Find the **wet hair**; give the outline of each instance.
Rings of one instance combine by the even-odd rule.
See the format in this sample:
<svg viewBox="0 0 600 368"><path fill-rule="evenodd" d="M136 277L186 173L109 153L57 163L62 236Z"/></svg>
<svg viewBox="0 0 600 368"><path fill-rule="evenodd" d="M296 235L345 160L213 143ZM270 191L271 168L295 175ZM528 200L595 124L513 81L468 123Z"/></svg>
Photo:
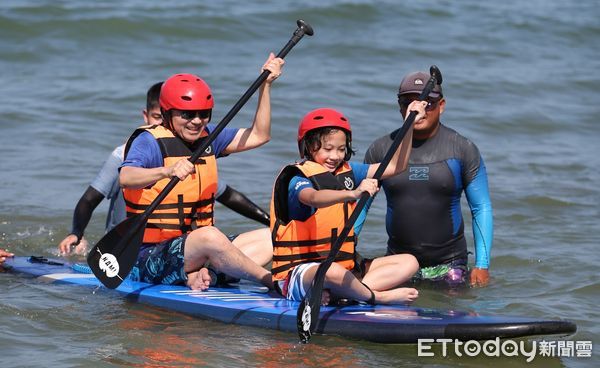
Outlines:
<svg viewBox="0 0 600 368"><path fill-rule="evenodd" d="M146 110L149 111L155 108L159 107L159 99L161 88L163 84L162 80L161 82L156 83L149 88L146 95Z"/></svg>
<svg viewBox="0 0 600 368"><path fill-rule="evenodd" d="M312 152L318 151L322 146L322 139L328 135L339 131L343 131L346 137L346 154L343 161L349 161L351 157L355 152L352 148L351 136L350 132L346 131L345 129L341 129L337 127L324 127L320 128L314 129L306 133L305 137L299 142L299 147L302 157L313 160Z"/></svg>

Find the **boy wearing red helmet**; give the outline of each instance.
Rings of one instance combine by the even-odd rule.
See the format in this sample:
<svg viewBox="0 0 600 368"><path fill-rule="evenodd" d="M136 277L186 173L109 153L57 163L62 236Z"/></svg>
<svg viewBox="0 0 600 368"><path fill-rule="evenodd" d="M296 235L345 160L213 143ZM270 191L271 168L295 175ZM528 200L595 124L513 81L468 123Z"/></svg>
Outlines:
<svg viewBox="0 0 600 368"><path fill-rule="evenodd" d="M197 162L193 164L188 160L192 153L216 127L209 124L215 102L208 85L198 76L190 74L177 74L166 80L162 88L159 100L164 122L159 126L136 130L128 142L126 148L126 159L121 167L120 178L129 215L141 213L148 207L175 175L181 180L150 216L144 232L143 245L131 274L133 279L156 284L170 284L185 283L192 289L206 290L214 280L205 266L208 262L214 269L236 278L243 278L263 283L268 286L272 285L270 273L257 264L265 264L269 261L271 253L269 242L251 242L260 237L260 230L239 235L233 242L213 225L213 214L215 194L217 186L217 168L216 159L221 156L258 147L270 140L270 90L272 82L280 75L284 61L271 54L262 69L271 72L260 88L258 105L252 127L244 129L225 128L208 147Z"/></svg>
<svg viewBox="0 0 600 368"><path fill-rule="evenodd" d="M273 263L272 272L275 289L290 300L302 300L313 281L318 266L328 255L332 245L350 217L362 192L368 192L371 196L378 191L378 183L373 177L379 165L348 162L353 153L351 143L352 134L349 122L340 112L329 108L320 108L309 113L301 120L298 132L298 142L300 154L304 161L284 167L275 182L271 207L271 227L273 243ZM326 273L324 287L330 293L324 293L323 303L328 303L330 296L372 303L391 304L410 302L418 297L417 289L398 287L418 271L418 263L412 255L400 254L362 261L355 251L356 239L353 230L342 245L335 261ZM410 146L402 143L384 172L383 177L389 177L405 169ZM417 119L424 115L425 102L414 101L409 108L418 112ZM412 134L411 130L406 141L410 141Z"/></svg>

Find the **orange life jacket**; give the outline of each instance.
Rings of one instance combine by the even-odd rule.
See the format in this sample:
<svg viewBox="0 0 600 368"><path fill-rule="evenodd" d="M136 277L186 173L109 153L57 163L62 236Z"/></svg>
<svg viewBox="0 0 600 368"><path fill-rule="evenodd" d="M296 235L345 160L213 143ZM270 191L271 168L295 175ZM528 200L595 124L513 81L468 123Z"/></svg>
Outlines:
<svg viewBox="0 0 600 368"><path fill-rule="evenodd" d="M290 220L288 210L288 186L290 181L294 176L301 175L309 179L315 189L351 190L355 188L355 180L350 166L346 163L334 173L327 171L323 166L312 161L305 161L297 164L286 166L278 176L275 182L271 204L271 228L274 251L272 268L273 280L282 280L286 278L291 269L300 264L311 262L320 262L327 257L335 240L346 224L356 205L356 201L339 203L323 208L318 208L306 221ZM350 270L354 268L356 238L352 229L334 261Z"/></svg>
<svg viewBox="0 0 600 368"><path fill-rule="evenodd" d="M156 243L174 238L202 226L213 225L213 215L215 195L217 188L218 179L216 159L211 144L194 165L197 171L176 185L150 215L145 229L143 243ZM178 137L173 134L171 130L159 125L160 126L146 126L138 128L129 139L125 149L125 158L134 139L144 131L151 133L158 143L163 157L164 166L168 167L183 158L189 158L194 152ZM123 192L126 205L127 216L130 217L143 212L152 202L169 182L172 178L165 178L148 187L141 189L131 189L125 188ZM202 138L194 144L199 144L209 134L205 131Z"/></svg>

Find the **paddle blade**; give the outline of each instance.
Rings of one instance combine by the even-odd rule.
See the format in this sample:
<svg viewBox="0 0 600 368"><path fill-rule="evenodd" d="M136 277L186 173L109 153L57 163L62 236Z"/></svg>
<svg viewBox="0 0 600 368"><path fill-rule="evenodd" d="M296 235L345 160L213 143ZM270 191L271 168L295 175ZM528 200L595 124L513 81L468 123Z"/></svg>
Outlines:
<svg viewBox="0 0 600 368"><path fill-rule="evenodd" d="M322 292L322 284L321 287L316 288L313 286L302 301L297 311L297 328L301 343L308 343L312 335L316 328L320 311Z"/></svg>
<svg viewBox="0 0 600 368"><path fill-rule="evenodd" d="M96 277L107 287L113 289L118 287L127 276L135 264L137 259L138 253L141 246L146 222L146 218L140 215L129 218L119 224L105 235L88 254L87 260L88 264Z"/></svg>

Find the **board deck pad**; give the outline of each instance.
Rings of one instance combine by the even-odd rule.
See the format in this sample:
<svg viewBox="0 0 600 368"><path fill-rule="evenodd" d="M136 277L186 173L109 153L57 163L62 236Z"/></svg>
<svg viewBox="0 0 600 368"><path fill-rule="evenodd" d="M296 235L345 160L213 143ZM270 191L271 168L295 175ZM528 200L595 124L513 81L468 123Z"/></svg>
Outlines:
<svg viewBox="0 0 600 368"><path fill-rule="evenodd" d="M106 289L92 273L86 273L87 264L71 264L59 259L48 259L40 257L15 257L6 260L4 267L17 274L38 278L48 282L69 284L102 289L120 294L130 300L179 312L196 317L229 323L252 326L296 333L296 313L299 302L286 300L263 286L244 282L228 287L212 287L205 291L195 291L184 286L154 285L127 279L115 290ZM418 339L434 339L485 340L498 338L513 338L546 335L568 335L576 332L576 325L571 321L521 317L480 315L473 312L437 309L400 305L379 305L356 304L343 306L323 306L315 334L336 335L382 343L417 343Z"/></svg>

